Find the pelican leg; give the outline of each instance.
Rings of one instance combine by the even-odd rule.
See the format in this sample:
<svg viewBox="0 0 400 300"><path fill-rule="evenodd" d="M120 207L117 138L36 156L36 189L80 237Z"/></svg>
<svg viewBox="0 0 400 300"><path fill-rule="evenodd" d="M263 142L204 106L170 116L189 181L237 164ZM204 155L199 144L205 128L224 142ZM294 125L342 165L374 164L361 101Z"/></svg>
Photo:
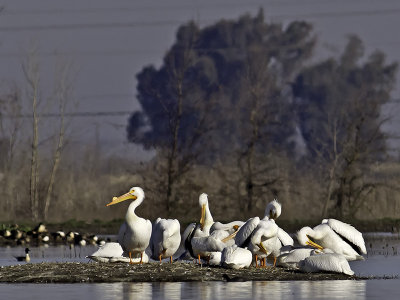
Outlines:
<svg viewBox="0 0 400 300"><path fill-rule="evenodd" d="M160 253L159 257L159 261L161 264L162 259L162 255Z"/></svg>
<svg viewBox="0 0 400 300"><path fill-rule="evenodd" d="M277 258L274 256L274 262L273 267L276 267Z"/></svg>
<svg viewBox="0 0 400 300"><path fill-rule="evenodd" d="M262 265L264 269L266 266L266 257L264 257L262 261Z"/></svg>
<svg viewBox="0 0 400 300"><path fill-rule="evenodd" d="M131 256L131 252L129 252L129 254L130 262L128 263L133 264L132 257Z"/></svg>
<svg viewBox="0 0 400 300"><path fill-rule="evenodd" d="M198 261L201 266L200 254L198 254Z"/></svg>
<svg viewBox="0 0 400 300"><path fill-rule="evenodd" d="M173 260L171 255L170 258L170 262L172 265Z"/></svg>
<svg viewBox="0 0 400 300"><path fill-rule="evenodd" d="M143 252L141 252L141 255L140 264L143 264Z"/></svg>
<svg viewBox="0 0 400 300"><path fill-rule="evenodd" d="M258 265L258 257L256 253L255 255L255 266L257 269Z"/></svg>

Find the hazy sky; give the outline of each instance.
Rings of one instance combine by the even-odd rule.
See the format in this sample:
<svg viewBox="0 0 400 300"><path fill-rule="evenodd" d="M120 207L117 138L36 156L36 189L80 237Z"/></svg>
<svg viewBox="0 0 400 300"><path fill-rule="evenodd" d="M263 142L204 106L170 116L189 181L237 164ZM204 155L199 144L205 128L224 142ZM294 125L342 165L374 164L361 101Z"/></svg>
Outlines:
<svg viewBox="0 0 400 300"><path fill-rule="evenodd" d="M182 0L145 1L129 0L71 0L67 1L55 0L2 0L0 5L4 8L0 14L0 76L2 87L14 81L22 88L24 84L21 64L31 46L36 45L41 67L41 90L45 97L53 87L54 69L57 61L68 60L74 64L74 96L79 101L78 112L122 112L122 114L103 117L73 117L74 139L94 141L97 135L107 153L125 153L137 150L125 142L125 130L129 113L140 108L135 98L136 88L135 75L146 65L153 64L159 67L164 53L174 42L176 29L184 22L194 19L202 26L211 24L222 18L231 19L246 13L256 14L259 8L263 7L267 21L287 23L297 19L307 20L314 24L314 30L318 37L318 58L337 54L342 48L349 33L358 34L364 42L368 54L377 49L386 53L389 61L400 61L400 43L398 31L400 27L400 0L286 0L264 1L238 0L204 0L200 1ZM400 79L392 98L400 98ZM396 116L400 111L395 105L388 109ZM398 129L399 118L391 125L393 129Z"/></svg>

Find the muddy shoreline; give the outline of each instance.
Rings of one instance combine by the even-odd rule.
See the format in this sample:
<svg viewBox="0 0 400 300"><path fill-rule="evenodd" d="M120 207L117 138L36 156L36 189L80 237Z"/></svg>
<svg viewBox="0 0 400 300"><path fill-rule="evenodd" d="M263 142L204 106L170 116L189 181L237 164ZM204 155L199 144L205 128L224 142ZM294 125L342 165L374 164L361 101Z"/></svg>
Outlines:
<svg viewBox="0 0 400 300"><path fill-rule="evenodd" d="M368 277L360 277L331 273L306 273L280 268L275 268L271 266L264 268L258 268L252 267L239 270L235 270L218 267L201 266L193 263L183 263L179 262L171 264L167 263L151 263L140 265L130 265L126 263L34 263L0 267L0 282L15 283L100 283L123 282L164 282L213 281L283 281L304 280L308 281L323 280L351 280L372 279Z"/></svg>

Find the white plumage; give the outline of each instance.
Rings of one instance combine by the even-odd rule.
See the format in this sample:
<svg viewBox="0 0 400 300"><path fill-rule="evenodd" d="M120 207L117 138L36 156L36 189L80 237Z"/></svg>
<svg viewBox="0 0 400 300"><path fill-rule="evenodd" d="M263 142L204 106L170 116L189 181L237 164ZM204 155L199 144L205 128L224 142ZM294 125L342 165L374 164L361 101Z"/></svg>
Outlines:
<svg viewBox="0 0 400 300"><path fill-rule="evenodd" d="M366 254L365 243L360 232L350 225L337 220L330 219L330 221L324 220L323 223L313 228L308 227L304 227L299 230L297 234L297 239L301 245L309 245L320 249L325 248L329 248L334 252L343 255L348 261L357 260L364 260L362 254ZM335 230L330 227L329 223L334 224ZM353 241L358 244L352 244ZM349 237L349 239L345 237Z"/></svg>
<svg viewBox="0 0 400 300"><path fill-rule="evenodd" d="M354 273L351 269L349 263L343 255L335 253L329 253L323 254L312 255L299 262L299 267L301 271L308 272L322 272L320 271L330 272L343 273L349 275L354 275Z"/></svg>
<svg viewBox="0 0 400 300"><path fill-rule="evenodd" d="M311 254L314 250L313 248L293 248L295 249L291 249L288 251L281 251L281 254L277 257L277 261L276 265L282 267L294 269L298 269L298 266L299 262L310 256Z"/></svg>
<svg viewBox="0 0 400 300"><path fill-rule="evenodd" d="M258 258L265 258L269 255L274 251L274 255L276 258L279 254L275 252L277 248L278 239L277 241L278 226L276 225L274 220L261 220L252 234L248 248L252 253L258 256Z"/></svg>
<svg viewBox="0 0 400 300"><path fill-rule="evenodd" d="M116 204L129 199L135 200L129 205L125 218L125 222L121 225L118 236L118 241L121 245L125 253L128 253L131 258L139 254L142 258L140 263L143 263L143 255L145 250L149 245L152 229L152 225L150 221L146 219L136 216L135 210L143 201L145 197L144 192L140 187L132 187L129 192L118 197L113 197L113 201L106 205L108 206Z"/></svg>
<svg viewBox="0 0 400 300"><path fill-rule="evenodd" d="M115 242L109 242L99 247L99 249L92 254L86 257L94 261L101 262L130 262L130 258L128 257L123 256L123 252L124 252L120 244ZM143 262L147 262L149 261L149 257L145 254L143 256ZM132 261L137 263L140 262L141 257L136 257L138 258L132 258Z"/></svg>
<svg viewBox="0 0 400 300"><path fill-rule="evenodd" d="M235 269L239 269L248 267L251 265L252 261L252 252L246 249L238 247L237 245L231 245L233 246L226 247L222 252L221 258L221 262L222 266L229 268Z"/></svg>
<svg viewBox="0 0 400 300"><path fill-rule="evenodd" d="M180 245L181 241L180 228L180 222L176 219L165 219L157 218L154 224L151 238L150 245L153 260L154 259L158 259L160 260L169 256L172 263L172 257L178 249Z"/></svg>

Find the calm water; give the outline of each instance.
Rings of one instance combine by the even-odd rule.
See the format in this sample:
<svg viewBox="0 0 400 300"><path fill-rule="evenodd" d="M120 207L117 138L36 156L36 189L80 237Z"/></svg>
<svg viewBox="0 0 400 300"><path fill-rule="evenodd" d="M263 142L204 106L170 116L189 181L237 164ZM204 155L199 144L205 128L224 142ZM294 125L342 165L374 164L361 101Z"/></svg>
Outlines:
<svg viewBox="0 0 400 300"><path fill-rule="evenodd" d="M75 284L0 284L0 291L1 299L42 299L46 300L63 299L164 299L315 299L382 299L382 297L397 299L400 294L400 279L385 280L352 281L329 281L247 282L209 282L145 283ZM398 235L376 233L365 235L367 247L369 254L365 261L358 261L349 263L357 275L393 276L400 276L400 256L397 252L400 247L400 240ZM88 262L85 256L94 252L97 247L92 246L69 248L68 246L48 247L31 248L32 262L53 261L62 262L69 261ZM17 264L12 255L23 255L23 248L5 248L0 248L0 266Z"/></svg>

